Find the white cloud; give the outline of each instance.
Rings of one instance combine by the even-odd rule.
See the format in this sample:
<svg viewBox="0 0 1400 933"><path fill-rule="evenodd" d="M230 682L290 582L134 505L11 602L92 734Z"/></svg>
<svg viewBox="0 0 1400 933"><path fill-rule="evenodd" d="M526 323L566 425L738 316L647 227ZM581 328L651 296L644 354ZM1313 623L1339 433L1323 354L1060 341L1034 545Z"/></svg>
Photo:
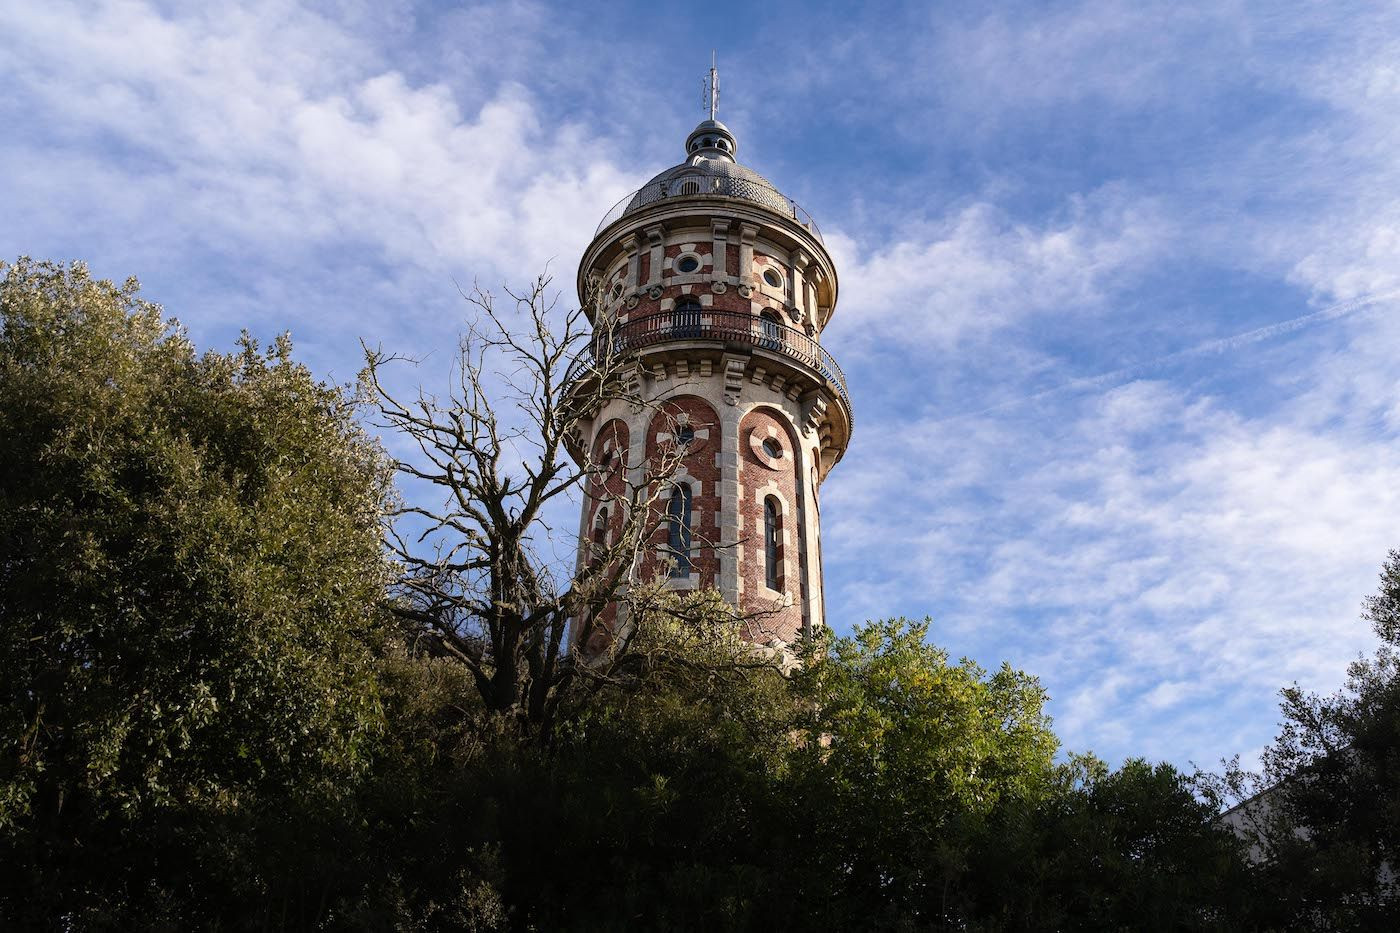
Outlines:
<svg viewBox="0 0 1400 933"><path fill-rule="evenodd" d="M857 109L923 145L965 131L968 173L888 182L919 195L827 236L841 275L841 307L824 340L851 373L859 420L852 449L823 491L824 548L833 604L864 615L939 613L937 636L990 662L1005 656L1045 677L1070 745L1205 761L1265 740L1274 689L1293 677L1325 689L1367 639L1355 611L1393 537L1400 423L1399 317L1393 302L1236 342L1211 342L1341 300L1400 288L1400 84L1393 9L1307 4L1281 16L1262 6L1103 3L976 16L937 35L853 29L846 52L879 46L888 85L822 93L836 116ZM605 208L660 165L628 166L635 151L599 138L593 124L550 121L525 70L490 62L540 56L552 17L537 5L497 5L459 13L472 41L436 55L460 66L442 80L393 52L408 19L366 4L350 25L289 3L165 8L143 2L3 4L8 33L0 51L7 131L0 162L10 253L55 243L120 257L115 273L180 270L233 320L250 321L265 306L326 347L321 362L350 376L359 333L411 352L450 345L460 314L448 276L520 279L550 258L567 294L576 257ZM1267 282L1293 302L1234 307L1210 292L1216 280ZM1145 281L1182 270L1214 274L1205 287L1138 291ZM907 108L897 117L869 107L887 96L937 98L949 111ZM1058 184L1029 197L1013 170L1029 166ZM1060 145L997 162L1000 146ZM212 254L229 260L215 274L190 268ZM1128 145L1115 163L1112 132L1137 132ZM907 503L891 527L889 490ZM614 36L582 38L608 49Z"/></svg>
<svg viewBox="0 0 1400 933"><path fill-rule="evenodd" d="M102 220L164 236L175 248L187 237L300 251L322 244L373 243L387 260L455 271L528 274L553 257L572 257L582 248L598 216L625 191L633 177L599 154L598 142L576 125L542 126L529 93L519 86L501 86L464 114L454 92L441 83L416 86L378 60L373 47L296 5L265 4L254 10L211 8L170 17L143 3L109 3L85 11L63 3L9 17L20 30L0 74L32 101L50 135L12 153L34 198L75 187L101 208ZM106 149L103 172L92 177L52 158L55 142L76 150ZM108 202L107 191L139 192Z"/></svg>
<svg viewBox="0 0 1400 933"><path fill-rule="evenodd" d="M1172 233L1170 222L1150 199L1133 196L1115 185L1071 199L1055 217L1036 223L1019 222L987 201L968 205L941 219L924 221L912 213L894 242L862 251L855 238L838 230L826 238L841 274L840 310L826 338L834 343L888 340L892 335L946 346L972 334L985 336L1025 317L1048 312L1076 315L1101 311L1104 296L1120 288L1158 256Z"/></svg>
<svg viewBox="0 0 1400 933"><path fill-rule="evenodd" d="M1212 702L1251 696L1256 709L1293 678L1322 687L1339 681L1346 662L1371 641L1356 611L1394 537L1394 516L1400 513L1400 453L1394 432L1376 432L1362 410L1355 425L1317 431L1309 411L1324 382L1309 382L1310 391L1283 397L1281 410L1260 418L1242 416L1212 397L1199 397L1163 382L1137 382L1052 406L959 424L951 436L938 424L882 425L904 439L899 458L883 457L878 445L855 456L854 470L832 483L842 521L826 548L833 564L862 549L867 566L885 570L884 591L898 593L902 605L940 606L958 650L1013 652L1017 663L1043 675L1055 699L1052 709L1068 744L1117 754L1134 749L1170 758L1206 760L1240 750L1220 743L1234 731L1234 707L1222 704L1215 731L1141 736L1142 726L1189 698ZM922 517L912 532L891 533L880 502L899 488L905 514ZM927 539L917 533L924 525L956 527ZM1249 737L1255 748L1269 737L1257 720ZM1192 683L1192 691L1163 686Z"/></svg>

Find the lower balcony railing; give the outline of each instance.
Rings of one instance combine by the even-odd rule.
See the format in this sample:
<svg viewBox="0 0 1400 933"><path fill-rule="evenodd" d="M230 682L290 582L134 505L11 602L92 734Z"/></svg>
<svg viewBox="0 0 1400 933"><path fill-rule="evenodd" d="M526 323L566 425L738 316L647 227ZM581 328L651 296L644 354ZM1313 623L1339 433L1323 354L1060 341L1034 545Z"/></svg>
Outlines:
<svg viewBox="0 0 1400 933"><path fill-rule="evenodd" d="M614 325L609 329L597 334L572 365L567 378L571 381L585 376L598 357L627 353L660 343L682 341L710 341L754 347L778 353L796 359L821 375L840 397L850 413L851 407L845 375L832 356L804 332L773 321L742 312L701 310L676 310L645 315Z"/></svg>

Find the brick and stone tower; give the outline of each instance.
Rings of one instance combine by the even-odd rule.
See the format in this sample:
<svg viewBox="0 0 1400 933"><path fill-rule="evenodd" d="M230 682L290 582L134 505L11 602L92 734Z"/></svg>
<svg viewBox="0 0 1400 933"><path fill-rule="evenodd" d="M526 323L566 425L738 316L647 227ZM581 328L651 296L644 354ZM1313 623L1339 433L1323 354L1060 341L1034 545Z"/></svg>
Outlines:
<svg viewBox="0 0 1400 933"><path fill-rule="evenodd" d="M711 68L710 119L700 123L685 141L685 158L624 199L606 215L580 261L576 285L598 333L606 320L612 346L637 353L641 394L664 400L660 411L611 401L596 412L577 453L590 452L594 463L640 478L645 461L668 446L684 445L683 466L659 499L667 517L642 556L644 578L663 578L674 588L712 587L744 613L764 613L744 633L752 641L780 648L825 623L818 488L848 446L853 420L845 377L818 340L836 307L837 273L814 221L765 179L738 162L735 134L714 118L719 86ZM621 521L599 498L585 497L580 527L582 549L607 539Z"/></svg>

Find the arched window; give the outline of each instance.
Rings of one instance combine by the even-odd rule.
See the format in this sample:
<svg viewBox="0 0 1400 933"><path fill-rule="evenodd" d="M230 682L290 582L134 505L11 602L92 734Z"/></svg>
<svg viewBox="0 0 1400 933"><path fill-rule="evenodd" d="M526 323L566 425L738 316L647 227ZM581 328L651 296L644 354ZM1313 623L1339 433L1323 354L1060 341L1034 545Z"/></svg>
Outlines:
<svg viewBox="0 0 1400 933"><path fill-rule="evenodd" d="M760 314L761 339L759 345L769 349L778 349L782 339L782 325L777 315L769 311L765 311Z"/></svg>
<svg viewBox="0 0 1400 933"><path fill-rule="evenodd" d="M700 336L702 306L698 300L692 297L681 299L676 305L672 313L672 324L673 336L684 337L695 337Z"/></svg>
<svg viewBox="0 0 1400 933"><path fill-rule="evenodd" d="M595 518L592 534L592 542L593 548L592 563L596 566L601 559L606 548L608 528L608 508L604 506L599 508Z"/></svg>
<svg viewBox="0 0 1400 933"><path fill-rule="evenodd" d="M673 565L670 572L670 577L688 577L691 571L690 549L691 545L691 489L683 483L677 483L672 490L668 506L669 539L668 548Z"/></svg>
<svg viewBox="0 0 1400 933"><path fill-rule="evenodd" d="M679 190L679 194L683 196L688 195L695 195L700 193L700 183L698 179L687 179L681 182Z"/></svg>
<svg viewBox="0 0 1400 933"><path fill-rule="evenodd" d="M770 495L764 501L764 542L766 586L775 591L782 589L782 579L780 557L781 514L778 500Z"/></svg>

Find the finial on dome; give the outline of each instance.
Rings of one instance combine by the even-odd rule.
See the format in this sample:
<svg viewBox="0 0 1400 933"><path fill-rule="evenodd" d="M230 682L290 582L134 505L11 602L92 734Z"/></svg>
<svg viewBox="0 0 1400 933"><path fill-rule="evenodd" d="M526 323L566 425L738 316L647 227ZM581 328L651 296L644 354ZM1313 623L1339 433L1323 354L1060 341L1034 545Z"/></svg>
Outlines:
<svg viewBox="0 0 1400 933"><path fill-rule="evenodd" d="M734 154L737 149L737 142L731 131L716 119L720 90L715 53L712 49L712 62L706 87L706 102L708 110L708 119L699 124L686 140L687 157L692 162L702 159L717 159L734 163Z"/></svg>
<svg viewBox="0 0 1400 933"><path fill-rule="evenodd" d="M719 99L719 83L716 62L716 52L712 49L712 63L709 72L708 99L709 120L712 122L716 121Z"/></svg>

